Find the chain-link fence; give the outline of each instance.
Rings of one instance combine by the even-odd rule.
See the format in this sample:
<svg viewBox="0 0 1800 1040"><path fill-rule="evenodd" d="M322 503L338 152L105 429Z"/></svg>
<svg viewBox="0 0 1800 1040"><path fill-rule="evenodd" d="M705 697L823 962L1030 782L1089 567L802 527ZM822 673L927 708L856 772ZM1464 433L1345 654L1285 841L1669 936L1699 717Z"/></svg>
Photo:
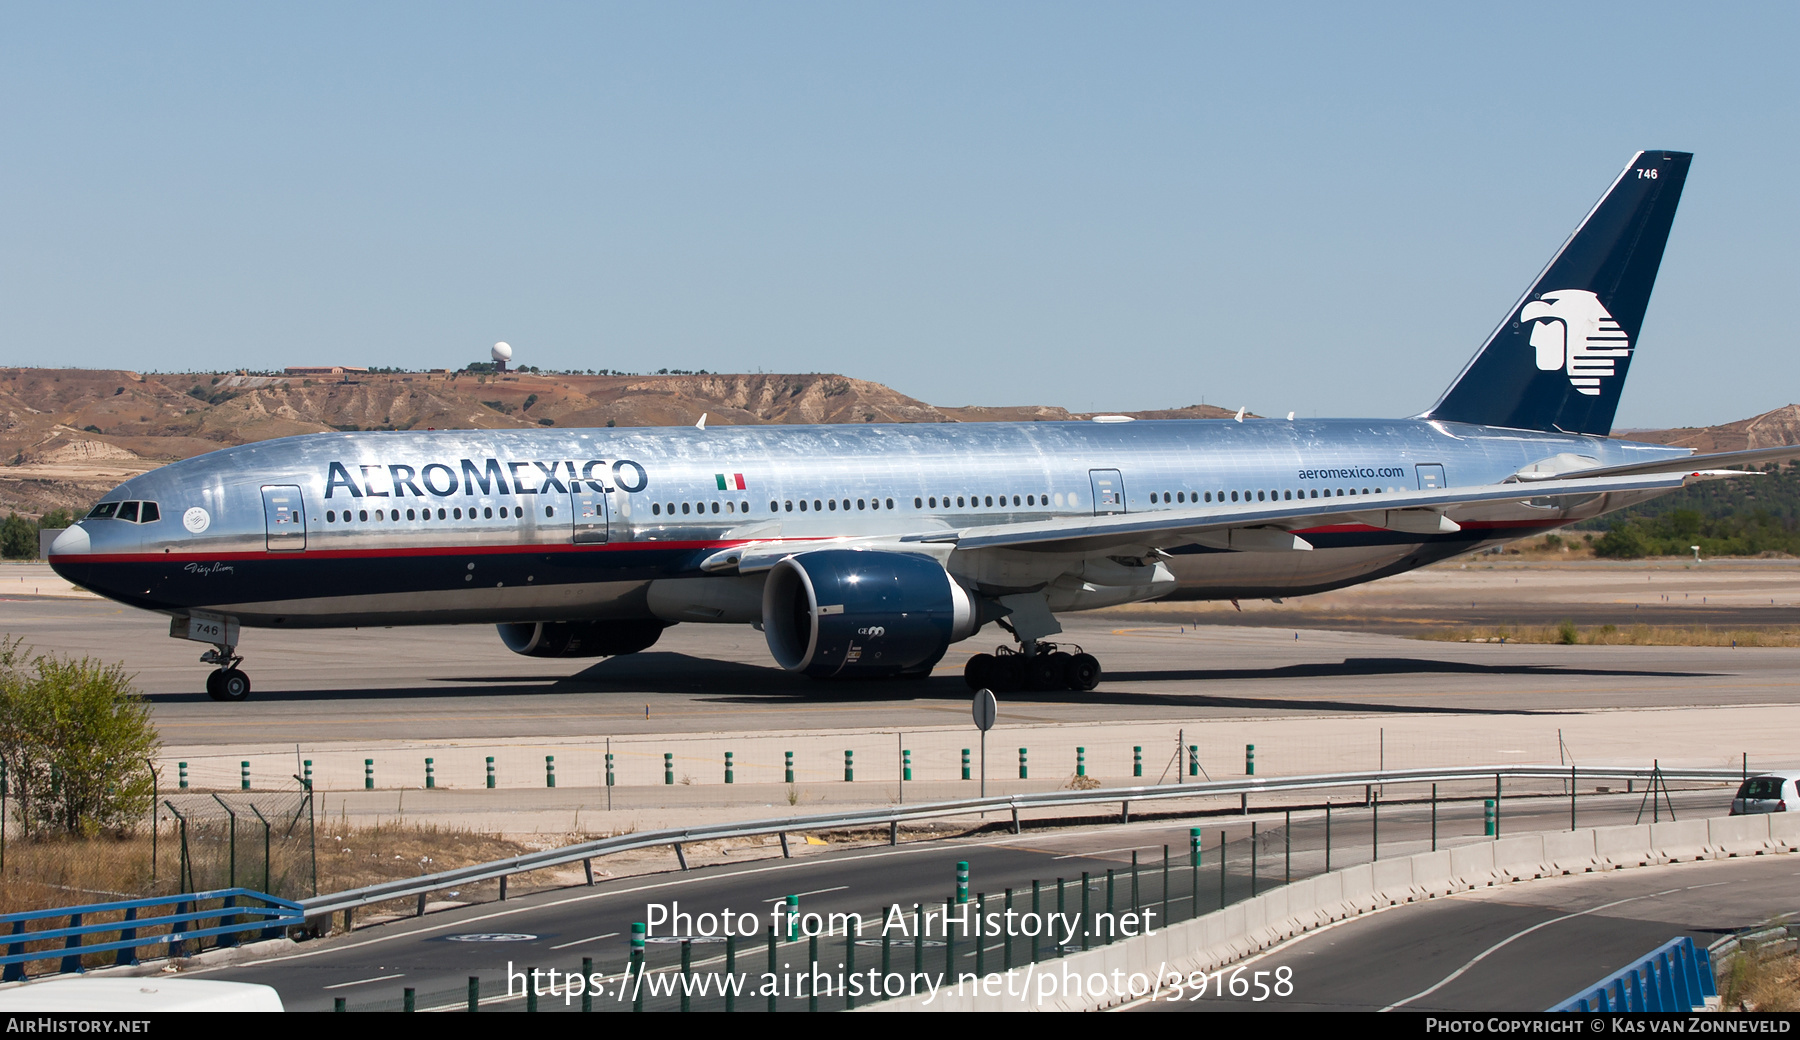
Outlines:
<svg viewBox="0 0 1800 1040"><path fill-rule="evenodd" d="M311 792L302 788L289 791L259 791L236 794L176 794L163 798L158 816L170 822L179 848L179 885L182 892L244 887L288 899L300 899L317 894L316 829Z"/></svg>

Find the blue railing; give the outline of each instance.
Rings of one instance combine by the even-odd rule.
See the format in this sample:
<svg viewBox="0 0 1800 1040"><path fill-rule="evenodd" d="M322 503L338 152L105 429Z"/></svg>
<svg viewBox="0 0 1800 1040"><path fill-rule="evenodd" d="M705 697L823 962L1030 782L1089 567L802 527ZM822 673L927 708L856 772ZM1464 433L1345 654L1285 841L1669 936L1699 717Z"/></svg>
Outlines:
<svg viewBox="0 0 1800 1040"><path fill-rule="evenodd" d="M115 964L137 964L139 949L147 947L167 956L185 956L186 944L217 936L220 946L235 946L246 932L259 932L263 938L278 938L286 927L304 923L303 909L296 903L242 887L220 890L65 907L0 916L0 941L6 952L0 956L0 982L25 979L27 962L59 959L61 973L81 972L83 955L116 951ZM64 927L30 928L30 924L66 919ZM61 942L60 946L45 948L40 944ZM154 910L167 907L173 910L158 914ZM38 949L27 951L27 944L38 944ZM117 939L103 940L104 936L117 934Z"/></svg>
<svg viewBox="0 0 1800 1040"><path fill-rule="evenodd" d="M1703 1007L1706 998L1718 995L1709 955L1697 949L1691 938L1684 936L1666 943L1644 958L1551 1008L1550 1012L1687 1012Z"/></svg>

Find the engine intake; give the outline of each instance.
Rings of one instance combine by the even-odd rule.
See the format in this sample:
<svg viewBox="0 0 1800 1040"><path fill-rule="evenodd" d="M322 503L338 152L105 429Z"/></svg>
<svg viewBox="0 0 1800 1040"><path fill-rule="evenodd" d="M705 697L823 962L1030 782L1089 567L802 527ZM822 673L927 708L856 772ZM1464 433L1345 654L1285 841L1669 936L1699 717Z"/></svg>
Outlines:
<svg viewBox="0 0 1800 1040"><path fill-rule="evenodd" d="M639 620L501 623L497 626L501 639L508 649L520 655L542 658L572 658L613 656L639 652L655 644L669 623L661 620Z"/></svg>
<svg viewBox="0 0 1800 1040"><path fill-rule="evenodd" d="M952 643L972 635L979 626L973 597L930 556L896 552L840 549L810 552L784 559L769 572L763 595L763 625L773 657L783 668L815 677L865 677L928 672Z"/></svg>

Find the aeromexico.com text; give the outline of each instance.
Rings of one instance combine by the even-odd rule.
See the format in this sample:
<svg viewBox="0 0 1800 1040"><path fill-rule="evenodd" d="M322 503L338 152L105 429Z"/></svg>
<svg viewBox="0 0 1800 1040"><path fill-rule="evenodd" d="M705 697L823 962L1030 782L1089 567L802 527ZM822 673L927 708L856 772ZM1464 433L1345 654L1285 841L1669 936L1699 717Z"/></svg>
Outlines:
<svg viewBox="0 0 1800 1040"><path fill-rule="evenodd" d="M1297 472L1298 479L1306 480L1379 479L1383 478L1404 477L1407 472L1404 467L1351 467L1343 468L1302 469Z"/></svg>
<svg viewBox="0 0 1800 1040"><path fill-rule="evenodd" d="M461 494L467 496L565 494L585 488L598 494L616 489L630 493L643 491L649 483L645 467L631 460L546 460L502 461L493 457L479 460L465 458L453 463L432 462L421 466L401 464L347 464L336 461L329 463L324 496L328 500L341 493L354 498L447 498Z"/></svg>

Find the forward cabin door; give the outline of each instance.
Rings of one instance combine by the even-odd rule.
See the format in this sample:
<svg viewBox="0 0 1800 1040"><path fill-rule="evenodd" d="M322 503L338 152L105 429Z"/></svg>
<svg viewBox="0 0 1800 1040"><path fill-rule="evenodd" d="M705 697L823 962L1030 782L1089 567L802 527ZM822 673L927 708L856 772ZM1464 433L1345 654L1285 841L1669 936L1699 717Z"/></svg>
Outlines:
<svg viewBox="0 0 1800 1040"><path fill-rule="evenodd" d="M269 551L290 551L305 550L307 542L304 504L299 486L284 485L280 486L265 486L261 489L265 512L266 546Z"/></svg>
<svg viewBox="0 0 1800 1040"><path fill-rule="evenodd" d="M1416 471L1419 490L1441 489L1447 487L1444 466L1440 464L1416 464Z"/></svg>
<svg viewBox="0 0 1800 1040"><path fill-rule="evenodd" d="M605 491L593 491L586 481L572 481L571 494L573 533L573 542L577 544L592 544L607 543L609 536L608 504Z"/></svg>
<svg viewBox="0 0 1800 1040"><path fill-rule="evenodd" d="M1127 512L1125 494L1120 470L1112 469L1093 469L1090 473L1095 515L1105 515L1118 514Z"/></svg>

